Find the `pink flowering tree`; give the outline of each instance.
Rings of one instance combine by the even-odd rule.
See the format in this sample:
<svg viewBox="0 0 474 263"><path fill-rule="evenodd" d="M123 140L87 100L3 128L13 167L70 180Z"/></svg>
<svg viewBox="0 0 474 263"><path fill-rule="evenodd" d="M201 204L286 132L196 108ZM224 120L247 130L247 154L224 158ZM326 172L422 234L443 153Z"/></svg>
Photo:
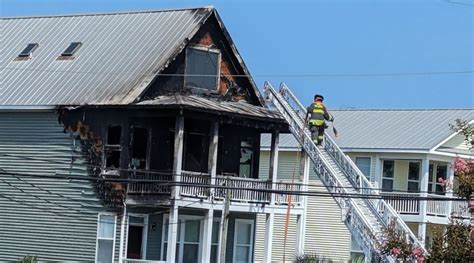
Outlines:
<svg viewBox="0 0 474 263"><path fill-rule="evenodd" d="M423 254L423 249L416 247L406 240L406 232L396 229L396 219L393 219L388 226L384 228L383 237L383 241L380 248L381 253L387 256L392 256L398 262L416 262L421 263L425 262L425 258Z"/></svg>

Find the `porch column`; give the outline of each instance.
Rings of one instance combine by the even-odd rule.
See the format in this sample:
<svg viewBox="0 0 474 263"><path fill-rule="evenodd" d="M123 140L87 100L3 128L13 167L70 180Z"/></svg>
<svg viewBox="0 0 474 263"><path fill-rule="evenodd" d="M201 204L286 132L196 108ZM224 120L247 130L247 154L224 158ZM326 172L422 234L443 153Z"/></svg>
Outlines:
<svg viewBox="0 0 474 263"><path fill-rule="evenodd" d="M303 212L301 215L297 215L297 231L296 246L295 251L297 255L301 255L304 253L305 237L306 232L307 202L308 196L304 195L301 200L302 204ZM308 191L309 176L310 168L310 160L308 154L302 151L302 176L301 180L303 184L301 190L304 192Z"/></svg>
<svg viewBox="0 0 474 263"><path fill-rule="evenodd" d="M422 161L422 171L420 181L420 196L422 199L428 197L429 169L429 159L427 155ZM421 240L421 242L424 246L426 240L426 236L427 210L427 200L421 200L420 203L420 213L419 213L421 220L418 227L418 236Z"/></svg>
<svg viewBox="0 0 474 263"><path fill-rule="evenodd" d="M180 197L180 188L179 184L181 180L182 165L183 151L184 127L184 117L176 117L175 132L174 152L173 171L173 184L171 188L170 210L169 217L168 231L167 250L167 262L175 262L176 249L178 226L178 208L177 201Z"/></svg>
<svg viewBox="0 0 474 263"><path fill-rule="evenodd" d="M125 255L124 254L125 242L124 237L125 239L125 230L126 226L128 229L128 223L127 216L126 205L124 205L124 207L121 221L120 234L120 238L119 257L119 263L122 263Z"/></svg>
<svg viewBox="0 0 474 263"><path fill-rule="evenodd" d="M209 150L208 167L208 171L210 178L210 185L214 185L216 180L217 172L217 163L218 141L218 136L219 122L216 121L212 123L210 130L210 141ZM212 206L206 212L204 220L203 239L203 244L200 262L211 262L212 233L213 220L214 214L214 210ZM214 194L213 192L213 188L209 188L209 198L212 203Z"/></svg>
<svg viewBox="0 0 474 263"><path fill-rule="evenodd" d="M380 155L378 154L376 154L374 159L375 165L375 170L373 174L374 174L373 181L377 193L379 193L381 192L382 182L382 173Z"/></svg>
<svg viewBox="0 0 474 263"><path fill-rule="evenodd" d="M446 179L447 183L445 197L450 198L454 197L453 196L453 188L454 170L453 163L451 162L447 164L447 174ZM447 202L447 216L448 218L451 217L452 212L453 202L452 200L451 200Z"/></svg>
<svg viewBox="0 0 474 263"><path fill-rule="evenodd" d="M275 204L275 195L274 191L276 187L277 171L278 163L279 132L275 131L272 133L271 146L270 158L269 177L271 184L270 207ZM274 213L270 208L270 212L266 216L265 236L264 249L263 262L271 262L272 248L273 237L274 217Z"/></svg>

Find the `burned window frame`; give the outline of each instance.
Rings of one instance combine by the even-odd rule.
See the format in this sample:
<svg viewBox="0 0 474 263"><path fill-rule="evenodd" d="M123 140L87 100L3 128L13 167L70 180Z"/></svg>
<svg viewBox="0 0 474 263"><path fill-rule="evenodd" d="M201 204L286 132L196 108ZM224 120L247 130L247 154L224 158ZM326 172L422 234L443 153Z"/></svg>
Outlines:
<svg viewBox="0 0 474 263"><path fill-rule="evenodd" d="M110 124L106 126L106 133L104 147L103 163L102 167L103 173L107 174L118 175L119 175L119 171L121 168L122 150L123 150L122 146L122 142L124 134L123 130L123 126L118 124ZM114 128L120 128L119 138L117 144L111 144L109 143L111 131ZM108 164L109 157L111 152L118 153L118 167L113 167Z"/></svg>
<svg viewBox="0 0 474 263"><path fill-rule="evenodd" d="M184 89L190 88L196 91L207 92L213 92L217 93L219 89L220 77L222 57L221 51L218 49L211 46L207 46L195 44L194 45L190 45L186 48L185 52L184 67L184 74L183 85ZM218 54L217 55L217 61L216 68L217 66L216 78L216 82L214 88L212 89L205 88L201 87L197 87L192 85L188 85L187 83L188 73L187 74L188 66L188 54L189 50L193 50L192 49L200 51L204 51L210 53L210 52Z"/></svg>
<svg viewBox="0 0 474 263"><path fill-rule="evenodd" d="M256 143L254 139L250 137L244 137L240 139L240 143L239 150L240 148L239 168L239 172L238 176L240 177L249 178L253 178L255 157L256 155L255 145ZM251 151L250 163L242 163L242 152L243 148ZM241 170L242 165L249 165L249 173L246 177L241 174L242 172L242 168ZM248 141L249 145L250 146L244 146L243 143Z"/></svg>
<svg viewBox="0 0 474 263"><path fill-rule="evenodd" d="M140 170L144 169L145 170L149 170L150 166L150 163L151 141L153 129L144 125L130 125L130 142L129 163L130 169ZM136 127L138 129L143 129L147 131L146 141L146 145L145 160L144 158L145 163L145 167L143 168L134 168L132 165L134 157L134 152L135 140L134 136Z"/></svg>

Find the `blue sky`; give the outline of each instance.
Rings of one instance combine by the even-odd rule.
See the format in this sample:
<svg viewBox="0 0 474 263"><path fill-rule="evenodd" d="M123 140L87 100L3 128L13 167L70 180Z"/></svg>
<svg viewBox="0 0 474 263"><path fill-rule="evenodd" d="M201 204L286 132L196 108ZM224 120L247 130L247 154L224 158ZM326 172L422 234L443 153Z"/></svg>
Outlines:
<svg viewBox="0 0 474 263"><path fill-rule="evenodd" d="M203 1L87 0L0 0L0 16L18 16L90 13L189 7L214 5L218 11L260 88L265 80L269 80L275 85L282 81L287 83L304 103L309 103L315 93L323 94L330 108L474 108L474 74L448 74L376 75L384 74L474 71L474 2L470 0L441 0L357 1L353 0L313 1L277 1Z"/></svg>

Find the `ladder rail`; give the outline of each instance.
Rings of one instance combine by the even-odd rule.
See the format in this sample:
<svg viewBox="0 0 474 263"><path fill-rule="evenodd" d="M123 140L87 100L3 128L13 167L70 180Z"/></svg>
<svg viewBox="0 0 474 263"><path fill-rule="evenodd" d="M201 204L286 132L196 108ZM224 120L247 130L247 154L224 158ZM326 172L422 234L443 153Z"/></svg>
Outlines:
<svg viewBox="0 0 474 263"><path fill-rule="evenodd" d="M298 122L298 119L293 112L288 111L285 107L286 102L282 99L280 94L276 92L269 82L265 82L265 89L267 96L271 101L272 97L278 103L273 103L278 110L283 113L285 118L290 124L290 128L293 134L302 136L296 136L298 141L305 149L309 150L308 154L315 165L314 168L323 180L323 181L330 192L342 194L348 194L348 191L335 175L337 173L329 163L322 155L320 149L314 146L308 133L305 132L301 133L302 129L298 130L295 127L301 128L304 123ZM371 255L373 252L378 253L377 247L380 245L376 237L377 233L373 233L373 229L364 214L352 198L345 198L340 196L335 198L335 200L342 209L347 209L350 214L351 212L349 223L352 227L351 230L357 231L359 235L358 236L365 242L362 242L364 251L367 255Z"/></svg>
<svg viewBox="0 0 474 263"><path fill-rule="evenodd" d="M327 133L325 135L325 147L328 153L332 155L344 172L349 180L354 184L354 186L358 185L359 187L358 191L363 194L372 195L379 195L379 193L372 184L366 177L349 157L345 154L343 152L335 142L333 138ZM398 230L405 232L408 240L418 247L422 248L426 254L426 251L424 247L394 209L392 206L382 199L369 199L367 202L369 206L381 220L386 227L388 222L393 219L397 220L396 226ZM298 116L303 122L306 115L306 109L297 98L285 83L280 84L280 93L282 93L286 99L294 102L298 109L292 109L298 113ZM289 103L287 104L291 106L293 104Z"/></svg>

